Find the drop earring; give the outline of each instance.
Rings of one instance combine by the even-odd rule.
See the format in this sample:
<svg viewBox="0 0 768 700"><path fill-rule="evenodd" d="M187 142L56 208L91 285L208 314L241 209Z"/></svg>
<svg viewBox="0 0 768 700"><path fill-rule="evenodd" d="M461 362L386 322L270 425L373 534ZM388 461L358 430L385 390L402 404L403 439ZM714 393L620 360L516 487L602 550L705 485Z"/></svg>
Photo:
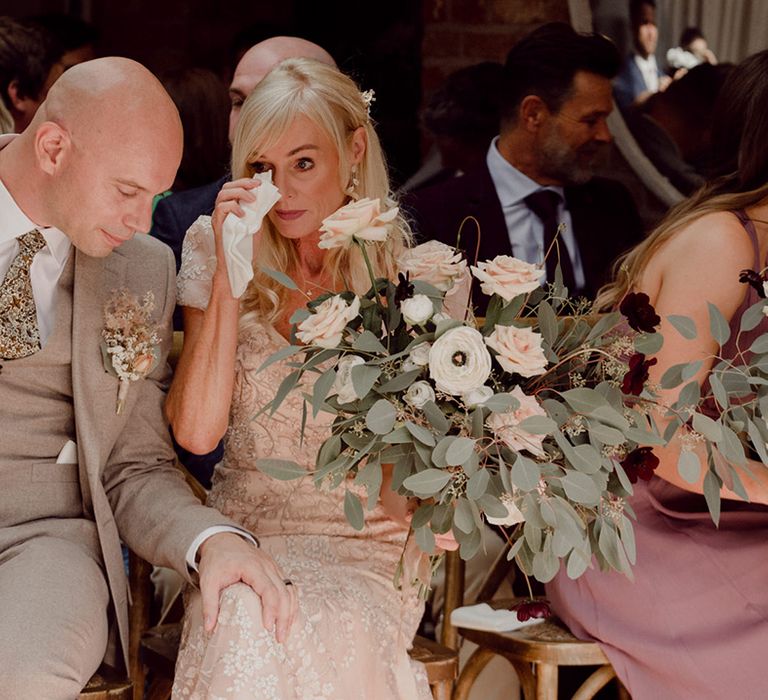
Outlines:
<svg viewBox="0 0 768 700"><path fill-rule="evenodd" d="M359 181L357 177L357 165L353 165L351 169L350 176L350 180L348 185L345 190L345 194L346 194L353 200L357 200L360 198L357 192L357 188L359 184Z"/></svg>

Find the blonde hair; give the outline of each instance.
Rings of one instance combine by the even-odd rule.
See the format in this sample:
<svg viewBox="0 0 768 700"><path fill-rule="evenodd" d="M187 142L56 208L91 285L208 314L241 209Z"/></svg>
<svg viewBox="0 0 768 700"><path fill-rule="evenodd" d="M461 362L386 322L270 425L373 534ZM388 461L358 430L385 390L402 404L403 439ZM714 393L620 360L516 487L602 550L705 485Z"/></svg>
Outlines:
<svg viewBox="0 0 768 700"><path fill-rule="evenodd" d="M637 283L655 253L679 231L696 220L711 213L744 209L763 202L768 196L768 182L757 188L741 192L730 191L736 176L730 176L715 181L701 188L691 198L680 203L669 212L653 232L637 246L617 260L613 269L613 280L599 290L595 304L598 309L605 310L613 308L619 304L623 298Z"/></svg>
<svg viewBox="0 0 768 700"><path fill-rule="evenodd" d="M348 154L352 135L360 126L366 130L366 148L356 171L356 194L360 197L379 198L383 207L396 205L390 189L386 166L380 143L368 114L367 106L358 87L351 78L334 68L314 60L297 58L284 60L264 78L244 103L233 140L232 178L251 177L254 171L250 164L262 153L278 142L299 116L306 116L325 131L336 148L339 158L339 183L343 192L353 176ZM263 266L291 274L297 268L298 256L295 243L280 234L266 217L261 234L255 241L254 260L254 276L240 304L243 322L253 320L273 322L285 310L286 289L262 271ZM335 248L327 252L324 265L336 287L343 285L360 295L370 289L370 279L361 252L356 244L345 248ZM396 277L395 261L411 240L410 229L401 214L395 220L386 242L369 245L366 249L376 277Z"/></svg>

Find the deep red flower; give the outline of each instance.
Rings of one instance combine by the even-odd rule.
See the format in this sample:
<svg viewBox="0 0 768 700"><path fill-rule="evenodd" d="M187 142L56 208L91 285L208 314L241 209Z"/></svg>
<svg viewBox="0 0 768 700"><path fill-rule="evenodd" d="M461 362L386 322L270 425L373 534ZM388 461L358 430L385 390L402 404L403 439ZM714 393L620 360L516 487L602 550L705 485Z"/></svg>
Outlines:
<svg viewBox="0 0 768 700"><path fill-rule="evenodd" d="M516 611L518 620L523 622L533 618L545 619L551 616L552 612L549 601L542 599L527 599L512 606L511 609Z"/></svg>
<svg viewBox="0 0 768 700"><path fill-rule="evenodd" d="M639 478L646 481L650 480L659 464L659 459L653 452L651 447L639 447L628 454L620 463L632 484L636 483Z"/></svg>
<svg viewBox="0 0 768 700"><path fill-rule="evenodd" d="M762 275L754 270L750 269L745 269L740 272L739 280L741 283L750 285L757 293L760 298L766 298L766 296L763 284L766 281Z"/></svg>
<svg viewBox="0 0 768 700"><path fill-rule="evenodd" d="M628 370L623 378L621 389L624 394L629 394L639 396L642 391L645 384L649 377L649 368L657 363L657 359L653 358L649 360L645 360L645 355L641 353L636 353L629 359Z"/></svg>
<svg viewBox="0 0 768 700"><path fill-rule="evenodd" d="M639 332L652 333L656 332L655 326L660 325L661 319L655 311L647 294L643 293L633 293L626 294L619 307L620 312L626 317L630 327Z"/></svg>

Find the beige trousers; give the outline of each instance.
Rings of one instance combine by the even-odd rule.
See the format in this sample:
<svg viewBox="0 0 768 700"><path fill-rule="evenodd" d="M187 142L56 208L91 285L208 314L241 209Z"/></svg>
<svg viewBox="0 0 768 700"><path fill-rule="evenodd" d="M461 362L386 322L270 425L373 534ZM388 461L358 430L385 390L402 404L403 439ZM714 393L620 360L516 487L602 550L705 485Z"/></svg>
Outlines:
<svg viewBox="0 0 768 700"><path fill-rule="evenodd" d="M46 519L0 529L0 697L9 700L73 700L102 662L107 644L109 592L99 559L94 522L80 519Z"/></svg>

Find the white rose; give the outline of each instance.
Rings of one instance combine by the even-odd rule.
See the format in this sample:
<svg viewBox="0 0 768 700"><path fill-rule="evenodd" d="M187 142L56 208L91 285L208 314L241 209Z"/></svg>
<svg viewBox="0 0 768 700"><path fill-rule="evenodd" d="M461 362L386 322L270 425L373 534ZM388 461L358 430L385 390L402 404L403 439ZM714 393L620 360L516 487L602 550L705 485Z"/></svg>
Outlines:
<svg viewBox="0 0 768 700"><path fill-rule="evenodd" d="M511 448L518 451L526 450L539 457L546 456L542 446L545 435L535 434L530 433L520 428L519 423L532 416L547 416L546 412L539 404L535 397L525 395L518 385L509 393L519 401L518 409L509 409L501 413L492 412L486 420L486 424L494 433L498 437Z"/></svg>
<svg viewBox="0 0 768 700"><path fill-rule="evenodd" d="M496 358L499 363L507 372L520 374L525 377L530 377L542 374L546 371L547 360L542 347L542 336L528 328L519 328L512 326L497 326L494 330L486 339L486 343L498 353Z"/></svg>
<svg viewBox="0 0 768 700"><path fill-rule="evenodd" d="M416 381L407 390L404 395L404 400L413 407L420 409L429 401L435 401L435 394L430 384L425 381Z"/></svg>
<svg viewBox="0 0 768 700"><path fill-rule="evenodd" d="M318 248L325 249L350 246L355 239L359 241L385 241L392 223L399 211L397 207L382 212L379 199L364 198L350 203L342 207L330 216L324 219L320 228L321 234Z"/></svg>
<svg viewBox="0 0 768 700"><path fill-rule="evenodd" d="M359 314L360 300L356 296L350 305L338 294L327 299L317 306L314 313L299 324L296 336L303 343L309 345L315 345L325 348L336 348L341 341L344 327Z"/></svg>
<svg viewBox="0 0 768 700"><path fill-rule="evenodd" d="M411 325L422 325L431 318L434 312L434 307L430 298L422 294L417 294L401 302L400 307L401 312L406 322Z"/></svg>
<svg viewBox="0 0 768 700"><path fill-rule="evenodd" d="M463 394L461 398L465 405L469 408L474 408L485 403L494 393L493 389L484 385Z"/></svg>
<svg viewBox="0 0 768 700"><path fill-rule="evenodd" d="M501 526L511 526L525 521L525 517L515 503L513 494L505 493L500 496L501 503L507 508L507 515L504 517L485 516L488 523Z"/></svg>
<svg viewBox="0 0 768 700"><path fill-rule="evenodd" d="M480 332L473 328L461 326L448 330L433 343L429 355L429 368L430 376L439 390L452 395L462 395L483 385L490 375L491 367L491 358Z"/></svg>
<svg viewBox="0 0 768 700"><path fill-rule="evenodd" d="M442 291L447 291L452 287L456 278L463 274L466 268L466 263L454 248L438 241L432 240L403 252L398 259L398 264L401 271L410 273L410 280L421 280L430 284Z"/></svg>
<svg viewBox="0 0 768 700"><path fill-rule="evenodd" d="M336 369L336 376L333 386L333 391L337 392L338 401L345 404L350 403L359 398L355 392L352 380L352 368L365 363L365 361L362 357L355 355L344 355L338 362Z"/></svg>
<svg viewBox="0 0 768 700"><path fill-rule="evenodd" d="M429 362L429 352L432 344L423 341L411 349L409 355L403 363L402 369L407 372L418 368L427 366Z"/></svg>
<svg viewBox="0 0 768 700"><path fill-rule="evenodd" d="M481 282L481 290L488 295L497 294L508 302L515 297L532 291L540 285L544 272L540 266L526 262L510 256L500 255L489 261L478 263L477 267L471 266L472 274Z"/></svg>
<svg viewBox="0 0 768 700"><path fill-rule="evenodd" d="M449 314L439 311L432 316L432 322L436 325L442 321L451 320L451 316Z"/></svg>

